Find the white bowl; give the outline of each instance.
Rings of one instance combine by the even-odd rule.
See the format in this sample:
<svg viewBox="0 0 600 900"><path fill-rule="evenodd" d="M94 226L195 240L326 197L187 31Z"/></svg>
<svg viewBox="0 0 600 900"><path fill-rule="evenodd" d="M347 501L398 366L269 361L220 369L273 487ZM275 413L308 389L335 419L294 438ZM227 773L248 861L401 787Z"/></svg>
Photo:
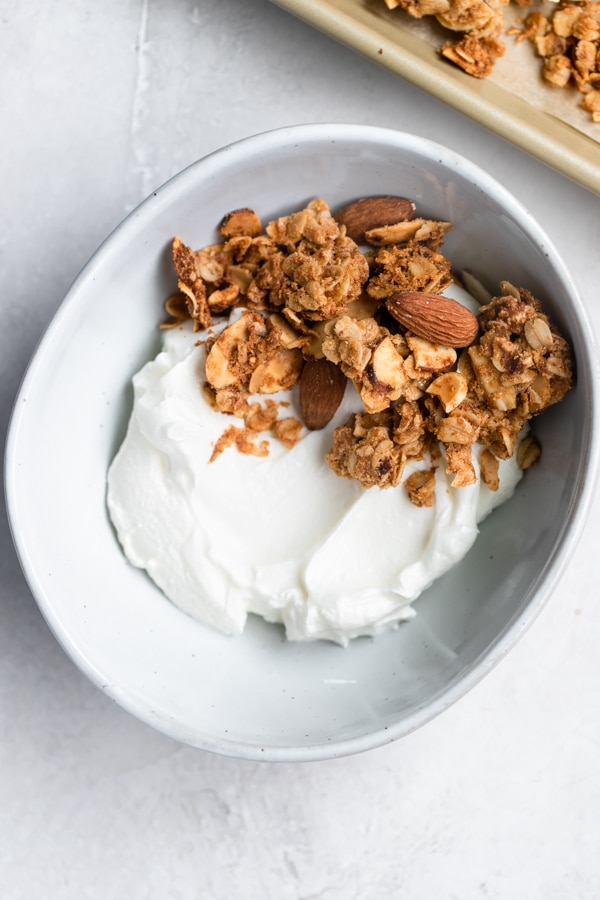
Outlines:
<svg viewBox="0 0 600 900"><path fill-rule="evenodd" d="M575 288L549 239L519 202L482 170L445 148L411 135L364 126L314 125L289 128L246 139L197 162L154 193L105 241L75 282L34 357L16 401L6 453L7 500L15 544L30 587L54 634L75 663L107 694L140 719L179 740L204 749L245 758L277 760L321 759L369 749L405 735L449 706L479 680L505 654L536 616L561 572L581 528L591 491L597 456L597 371L591 332ZM253 206L264 221L289 212L320 195L334 207L362 195L403 194L417 201L419 213L453 221L444 251L458 268L471 268L494 289L503 278L533 291L570 339L577 364L577 388L535 425L543 445L542 463L527 473L513 499L486 520L474 548L463 562L419 599L415 620L375 639L359 639L346 649L327 643L286 643L280 629L252 617L242 637L227 638L194 621L170 604L145 575L125 562L105 509L106 471L123 437L131 405L130 376L159 349L162 302L174 286L168 250L174 233L197 247L215 240L214 226L228 209Z"/></svg>

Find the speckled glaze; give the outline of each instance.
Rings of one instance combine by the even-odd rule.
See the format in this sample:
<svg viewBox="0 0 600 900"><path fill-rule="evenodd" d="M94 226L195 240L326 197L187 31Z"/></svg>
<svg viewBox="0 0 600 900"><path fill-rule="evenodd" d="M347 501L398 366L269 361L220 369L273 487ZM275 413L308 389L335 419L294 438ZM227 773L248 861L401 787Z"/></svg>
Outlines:
<svg viewBox="0 0 600 900"><path fill-rule="evenodd" d="M14 540L28 581L47 622L70 657L107 694L140 719L180 741L217 753L251 759L311 760L355 753L403 736L441 712L473 686L505 654L541 610L579 534L591 494L597 459L597 369L590 331L573 283L545 234L518 201L480 169L445 148L408 134L365 126L311 125L274 131L236 143L195 163L147 199L105 242L75 282L32 361L16 403L7 448L6 474L8 505ZM570 338L577 362L578 383L568 400L544 416L536 429L544 448L542 462L528 473L514 498L485 523L477 543L464 561L419 600L417 619L380 638L356 640L347 650L325 643L287 644L278 628L253 619L241 637L229 639L198 624L173 607L141 572L126 564L104 509L106 471L123 435L131 404L130 377L158 349L162 301L173 288L169 259L170 239L177 232L195 247L215 240L214 225L229 208L254 206L263 220L285 213L319 195L334 205L374 193L400 193L415 200L420 213L454 222L444 250L458 268L469 268L491 288L505 278L536 293Z"/></svg>

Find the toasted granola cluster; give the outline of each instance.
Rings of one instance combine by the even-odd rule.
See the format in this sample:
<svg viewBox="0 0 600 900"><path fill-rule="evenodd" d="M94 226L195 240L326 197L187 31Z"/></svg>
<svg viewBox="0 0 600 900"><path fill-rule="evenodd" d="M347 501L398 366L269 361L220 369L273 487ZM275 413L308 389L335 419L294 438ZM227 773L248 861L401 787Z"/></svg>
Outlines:
<svg viewBox="0 0 600 900"><path fill-rule="evenodd" d="M356 245L334 219L325 201L316 198L304 209L268 223L264 234L259 217L250 209L235 210L223 218L220 229L226 240L194 252L177 237L173 241L173 261L178 277L178 288L186 298L189 314L198 329L210 327L213 314L223 314L241 301L251 309L281 308L284 314L294 317L294 313L310 321L324 320L344 312L348 304L359 297L369 274L367 261Z"/></svg>
<svg viewBox="0 0 600 900"><path fill-rule="evenodd" d="M333 446L326 458L330 467L337 475L358 480L366 488L376 486L380 488L395 487L400 483L405 465L410 460L420 460L435 447L430 435L427 431L422 409L416 401L405 401L377 413L354 414L347 424L335 429Z"/></svg>
<svg viewBox="0 0 600 900"><path fill-rule="evenodd" d="M571 85L584 95L580 106L591 114L593 122L600 122L600 2L567 2L561 0L549 14L539 10L530 13L525 19L523 28L514 30L518 40L529 39L535 47L538 55L543 59L542 76L545 81L556 87L563 88Z"/></svg>
<svg viewBox="0 0 600 900"><path fill-rule="evenodd" d="M450 261L426 242L411 239L408 243L382 247L375 255L372 262L372 273L366 289L369 296L379 300L384 299L397 291L408 290L418 290L432 293L444 291L453 281Z"/></svg>
<svg viewBox="0 0 600 900"><path fill-rule="evenodd" d="M300 211L269 223L264 230L254 211L245 208L226 215L220 226L224 241L194 252L175 237L172 250L180 291L164 304L171 318L164 327L176 327L187 315L197 330L208 328L205 397L217 411L240 418L244 425L229 425L215 444L210 462L231 445L246 454L268 456L269 443L259 435L270 432L291 449L301 437L304 427L315 428L332 420L348 382L355 388L364 409L334 430L332 446L325 459L335 474L356 480L364 487L393 488L401 483L407 463L422 463L404 481L410 500L419 507L434 503L437 466L444 465L456 488L475 483L477 470L489 489L497 490L499 461L515 454L522 469L533 464L541 452L533 436L520 441L524 423L564 397L574 382L569 347L529 292L503 281L498 297L486 296L477 319L461 305L438 294L454 281L450 263L439 250L450 223L415 218L365 231L374 249L363 253L320 198ZM304 422L279 411L288 404L269 396L298 386ZM214 315L231 316L217 336L209 331ZM472 319L473 327L464 341L465 317Z"/></svg>
<svg viewBox="0 0 600 900"><path fill-rule="evenodd" d="M490 74L497 59L505 54L505 44L499 39L504 30L503 8L510 0L383 0L389 9L401 8L414 17L434 16L438 23L448 30L461 35L458 40L445 42L440 51L443 56L474 77L483 78Z"/></svg>

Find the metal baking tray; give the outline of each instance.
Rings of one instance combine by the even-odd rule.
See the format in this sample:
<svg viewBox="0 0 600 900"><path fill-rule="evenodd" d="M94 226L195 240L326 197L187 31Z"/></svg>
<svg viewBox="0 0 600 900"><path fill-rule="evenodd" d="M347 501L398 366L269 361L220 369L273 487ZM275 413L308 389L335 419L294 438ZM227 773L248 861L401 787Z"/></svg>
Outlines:
<svg viewBox="0 0 600 900"><path fill-rule="evenodd" d="M431 44L379 14L380 0L272 0L280 7L414 84L536 158L595 193L600 194L600 144L568 123L530 104L520 96L487 80L475 79L443 60Z"/></svg>

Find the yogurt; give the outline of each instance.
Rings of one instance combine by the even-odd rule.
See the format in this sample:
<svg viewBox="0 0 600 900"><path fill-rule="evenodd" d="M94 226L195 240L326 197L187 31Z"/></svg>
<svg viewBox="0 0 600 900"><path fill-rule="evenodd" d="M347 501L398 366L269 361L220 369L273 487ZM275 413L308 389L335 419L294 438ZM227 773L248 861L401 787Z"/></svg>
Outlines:
<svg viewBox="0 0 600 900"><path fill-rule="evenodd" d="M134 403L126 437L109 470L107 504L126 558L135 566L145 569L167 598L189 615L229 635L242 633L249 612L283 625L289 641L324 639L344 645L357 636L378 634L415 614L412 604L427 587L462 559L477 538L479 522L512 494L522 474L514 458L500 462L500 488L491 492L480 478L471 486L453 490L441 464L436 471L436 498L432 508L415 508L402 485L394 489L362 488L357 482L335 476L325 461L333 429L362 407L351 382L333 421L322 431L305 432L291 451L269 435L269 455L263 458L243 455L230 447L209 463L215 443L229 425L240 421L213 410L202 393L206 352L191 329L183 327L166 333L163 350L133 377ZM295 390L273 398L291 403L284 415L299 415ZM417 467L428 467L423 461L406 467L403 480ZM479 447L473 453L476 472Z"/></svg>

